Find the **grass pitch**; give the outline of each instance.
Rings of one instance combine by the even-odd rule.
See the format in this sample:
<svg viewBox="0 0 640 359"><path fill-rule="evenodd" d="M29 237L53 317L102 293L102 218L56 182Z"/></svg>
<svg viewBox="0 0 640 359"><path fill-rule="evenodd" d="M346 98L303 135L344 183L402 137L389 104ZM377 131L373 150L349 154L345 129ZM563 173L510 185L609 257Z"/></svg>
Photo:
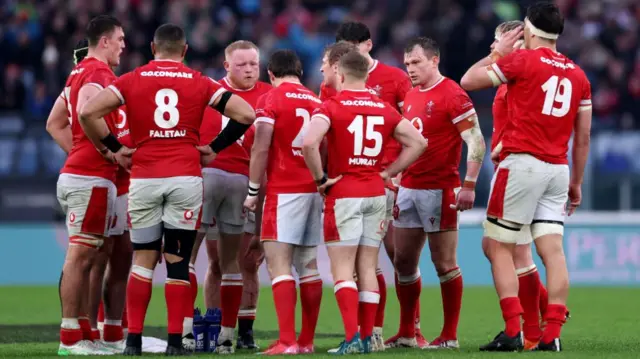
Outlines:
<svg viewBox="0 0 640 359"><path fill-rule="evenodd" d="M572 288L568 305L573 318L564 326L563 337L564 353L479 353L478 347L490 340L503 326L494 288L484 287L465 288L459 331L459 340L462 348L458 351L388 350L383 353L371 354L371 357L435 358L448 357L480 358L511 357L516 355L571 358L640 358L640 288ZM29 358L57 357L60 310L57 287L0 287L0 358L20 357ZM321 313L316 336L316 357L332 357L325 352L342 341L342 325L332 288L327 288L324 293ZM270 287L261 290L254 336L262 348L266 348L277 336L277 322ZM429 341L439 334L442 320L439 287L423 288L421 299L423 333ZM162 287L155 287L147 318L145 334L165 339L166 315L164 309L164 295ZM390 287L386 313L385 338L394 334L398 324L399 309L394 291ZM250 352L239 352L234 356L246 358L254 354ZM202 305L202 298L198 298L198 305ZM300 317L298 313L298 330L300 326ZM159 357L163 356L143 355L147 357Z"/></svg>

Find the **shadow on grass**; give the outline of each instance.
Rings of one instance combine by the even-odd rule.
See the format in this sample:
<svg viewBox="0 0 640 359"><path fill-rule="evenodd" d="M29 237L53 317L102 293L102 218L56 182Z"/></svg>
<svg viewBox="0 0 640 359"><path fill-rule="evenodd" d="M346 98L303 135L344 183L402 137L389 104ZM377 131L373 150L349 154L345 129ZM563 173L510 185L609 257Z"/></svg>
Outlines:
<svg viewBox="0 0 640 359"><path fill-rule="evenodd" d="M38 343L59 342L59 325L0 325L0 343L25 343L34 342ZM166 339L166 327L161 327L147 326L144 331L144 335L164 339ZM255 331L254 336L258 339L270 339L278 337L278 331ZM341 338L343 334L337 333L316 333L316 338Z"/></svg>

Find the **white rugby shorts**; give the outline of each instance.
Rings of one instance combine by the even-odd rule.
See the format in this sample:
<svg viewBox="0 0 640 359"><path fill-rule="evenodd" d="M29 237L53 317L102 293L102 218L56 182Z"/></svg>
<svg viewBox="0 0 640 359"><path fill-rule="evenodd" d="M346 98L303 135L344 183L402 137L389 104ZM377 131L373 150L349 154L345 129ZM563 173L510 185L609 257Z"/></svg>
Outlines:
<svg viewBox="0 0 640 359"><path fill-rule="evenodd" d="M199 228L203 194L202 178L191 176L177 176L167 178L131 179L128 207L131 224L131 239L133 243L148 243L158 239L157 235L161 230L150 231L149 228L158 227L163 223L165 227L187 230L195 230Z"/></svg>
<svg viewBox="0 0 640 359"><path fill-rule="evenodd" d="M329 246L348 246L361 245L366 246L379 247L386 232L387 195L359 198L337 198L325 197L324 210L323 228L325 243Z"/></svg>
<svg viewBox="0 0 640 359"><path fill-rule="evenodd" d="M203 172L204 196L202 212L202 226L199 232L207 233L207 239L216 239L218 231L229 234L240 234L245 232L245 226L247 219L247 212L243 205L248 192L248 177L241 174L232 173L213 168L204 168Z"/></svg>
<svg viewBox="0 0 640 359"><path fill-rule="evenodd" d="M63 173L59 177L57 184L57 198L66 216L66 224L71 245L81 245L96 248L101 246L103 238L108 236L117 191L114 183L104 178L92 176L86 176Z"/></svg>
<svg viewBox="0 0 640 359"><path fill-rule="evenodd" d="M128 193L124 193L126 194L121 195L116 198L113 215L111 222L111 227L109 233L110 236L116 236L124 234L124 232L129 230L129 224L127 207L128 205Z"/></svg>
<svg viewBox="0 0 640 359"><path fill-rule="evenodd" d="M563 223L565 216L565 206L567 202L570 177L569 167L565 164L552 164L544 162L528 154L510 154L499 165L497 170L494 174L491 185L491 191L487 208L487 216L505 220L519 224L530 224L534 221L551 221Z"/></svg>
<svg viewBox="0 0 640 359"><path fill-rule="evenodd" d="M322 198L318 192L308 193L266 194L263 209L261 233L261 241L276 241L301 246L319 246L322 242L322 209L323 207Z"/></svg>
<svg viewBox="0 0 640 359"><path fill-rule="evenodd" d="M456 195L460 188L438 189L414 189L406 188L401 186L397 196L395 213L393 225L398 228L422 228L425 233L430 233L454 230L458 230L459 226L459 212L449 207L456 204Z"/></svg>

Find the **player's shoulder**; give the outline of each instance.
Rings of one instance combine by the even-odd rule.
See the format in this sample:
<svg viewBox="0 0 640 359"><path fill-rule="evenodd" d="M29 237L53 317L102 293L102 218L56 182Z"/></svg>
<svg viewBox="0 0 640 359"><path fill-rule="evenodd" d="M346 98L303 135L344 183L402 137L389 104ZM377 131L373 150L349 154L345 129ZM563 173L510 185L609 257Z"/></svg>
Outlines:
<svg viewBox="0 0 640 359"><path fill-rule="evenodd" d="M256 92L261 94L262 95L269 92L270 91L274 88L272 85L262 81L258 81L255 86L254 89Z"/></svg>
<svg viewBox="0 0 640 359"><path fill-rule="evenodd" d="M382 74L392 76L399 76L397 75L407 76L406 72L399 68L395 66L389 65L378 60L376 60L375 68L370 71L377 70Z"/></svg>

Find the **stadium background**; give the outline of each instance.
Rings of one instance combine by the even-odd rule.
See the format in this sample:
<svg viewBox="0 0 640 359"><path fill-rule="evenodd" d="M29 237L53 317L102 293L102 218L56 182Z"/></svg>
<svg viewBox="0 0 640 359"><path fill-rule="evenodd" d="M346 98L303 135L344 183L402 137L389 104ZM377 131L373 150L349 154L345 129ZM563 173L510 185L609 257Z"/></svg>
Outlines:
<svg viewBox="0 0 640 359"><path fill-rule="evenodd" d="M222 0L156 1L152 0L72 1L45 0L41 1L4 1L0 8L0 188L0 267L0 284L55 284L63 260L66 236L55 194L55 181L65 156L44 130L46 117L71 67L71 48L83 35L84 28L91 16L102 13L113 13L124 23L127 45L118 74L126 72L150 59L149 43L156 27L167 20L184 26L188 35L187 64L217 79L224 77L222 48L235 39L250 39L260 46L263 72L271 50L291 47L299 53L304 65L304 82L316 91L321 80L320 57L324 46L332 41L337 25L348 18L362 21L371 28L374 44L374 57L386 63L402 67L403 45L412 36L425 35L435 38L442 47L442 73L457 81L472 63L487 54L496 25L505 20L522 18L528 1L383 0L328 1ZM566 246L573 283L635 285L640 284L640 216L635 211L640 210L640 96L639 3L628 0L558 0L558 4L566 16L565 31L559 42L559 50L574 59L585 69L593 88L594 115L592 148L583 191L584 203L577 216L568 222ZM464 214L461 233L460 260L468 284L492 284L488 266L480 250L482 209ZM485 136L490 136L492 127L491 108L493 92L472 93ZM493 167L487 157L479 182L476 205L481 208L486 202ZM436 284L437 280L426 254L422 266L426 284ZM199 262L199 276L203 277L205 261L204 254ZM27 263L23 257L15 254L29 251ZM25 268L17 273L7 270L17 266Z"/></svg>

